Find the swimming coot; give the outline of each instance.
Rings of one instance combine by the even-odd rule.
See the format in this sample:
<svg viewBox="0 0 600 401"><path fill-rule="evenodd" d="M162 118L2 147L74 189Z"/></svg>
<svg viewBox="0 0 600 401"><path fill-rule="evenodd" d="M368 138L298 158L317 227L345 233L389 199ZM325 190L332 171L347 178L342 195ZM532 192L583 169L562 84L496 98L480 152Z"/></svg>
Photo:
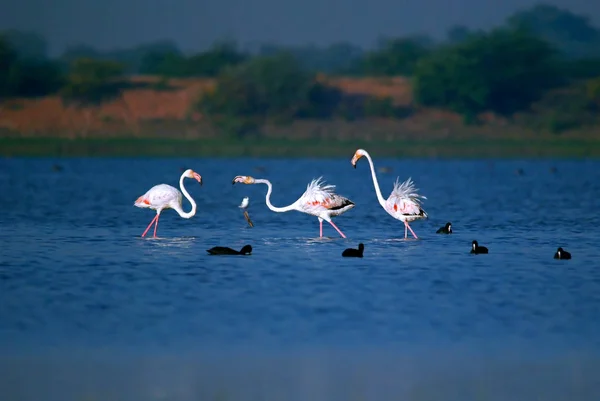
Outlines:
<svg viewBox="0 0 600 401"><path fill-rule="evenodd" d="M364 248L364 244L359 242L358 249L349 248L344 250L342 253L343 258L344 257L358 257L362 258L363 256Z"/></svg>
<svg viewBox="0 0 600 401"><path fill-rule="evenodd" d="M563 249L562 247L559 247L554 255L554 259L571 259L571 254Z"/></svg>
<svg viewBox="0 0 600 401"><path fill-rule="evenodd" d="M479 246L477 241L475 239L472 243L472 247L470 253L475 254L488 254L488 248L483 246Z"/></svg>
<svg viewBox="0 0 600 401"><path fill-rule="evenodd" d="M208 253L212 255L250 255L252 251L252 249L251 245L244 245L246 246L242 247L240 251L237 251L231 248L218 246L207 250Z"/></svg>
<svg viewBox="0 0 600 401"><path fill-rule="evenodd" d="M436 232L436 233L445 234L450 234L452 233L451 222L447 222L444 227L439 228Z"/></svg>

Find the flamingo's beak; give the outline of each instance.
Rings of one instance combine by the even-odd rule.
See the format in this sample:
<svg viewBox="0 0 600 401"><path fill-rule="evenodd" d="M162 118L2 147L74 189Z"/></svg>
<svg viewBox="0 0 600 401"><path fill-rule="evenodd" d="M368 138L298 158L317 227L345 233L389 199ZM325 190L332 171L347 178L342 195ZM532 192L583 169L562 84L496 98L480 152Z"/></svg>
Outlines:
<svg viewBox="0 0 600 401"><path fill-rule="evenodd" d="M195 179L199 182L202 187L203 184L202 177L197 173L193 172L195 173L192 174Z"/></svg>
<svg viewBox="0 0 600 401"><path fill-rule="evenodd" d="M232 181L232 185L233 185L237 182L244 183L247 179L247 177L241 176L236 176Z"/></svg>
<svg viewBox="0 0 600 401"><path fill-rule="evenodd" d="M352 157L351 163L356 170L356 164L360 157L356 154Z"/></svg>

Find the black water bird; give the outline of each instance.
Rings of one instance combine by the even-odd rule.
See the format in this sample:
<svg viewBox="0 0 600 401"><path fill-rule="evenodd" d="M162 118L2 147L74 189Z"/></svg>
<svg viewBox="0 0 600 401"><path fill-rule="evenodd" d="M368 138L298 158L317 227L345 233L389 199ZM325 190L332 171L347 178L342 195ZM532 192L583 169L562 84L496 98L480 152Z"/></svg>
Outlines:
<svg viewBox="0 0 600 401"><path fill-rule="evenodd" d="M252 249L251 245L246 245L242 247L240 251L237 251L231 248L227 247L217 246L207 250L208 253L212 255L249 255L252 253Z"/></svg>
<svg viewBox="0 0 600 401"><path fill-rule="evenodd" d="M443 234L450 234L452 233L451 222L447 222L444 227L439 228L436 232L436 233Z"/></svg>
<svg viewBox="0 0 600 401"><path fill-rule="evenodd" d="M475 254L488 254L488 248L483 246L479 246L477 241L473 239L472 246L470 253Z"/></svg>
<svg viewBox="0 0 600 401"><path fill-rule="evenodd" d="M358 249L350 248L345 249L342 253L343 258L344 257L358 257L362 258L363 256L364 248L364 244L359 242Z"/></svg>
<svg viewBox="0 0 600 401"><path fill-rule="evenodd" d="M554 255L554 259L571 259L571 253L570 253L566 251L561 247L559 247Z"/></svg>

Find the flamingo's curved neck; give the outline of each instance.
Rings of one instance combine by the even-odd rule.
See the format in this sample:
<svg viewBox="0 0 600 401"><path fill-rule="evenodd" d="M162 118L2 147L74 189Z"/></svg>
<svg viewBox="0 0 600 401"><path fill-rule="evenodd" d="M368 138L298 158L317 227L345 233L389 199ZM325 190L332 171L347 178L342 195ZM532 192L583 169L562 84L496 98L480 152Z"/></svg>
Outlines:
<svg viewBox="0 0 600 401"><path fill-rule="evenodd" d="M265 200L266 202L267 207L271 210L275 212L285 212L293 210L295 210L295 205L294 203L290 205L283 207L276 207L272 205L270 201L270 197L272 192L272 185L270 181L265 179L255 179L255 183L262 183L267 185L268 189Z"/></svg>
<svg viewBox="0 0 600 401"><path fill-rule="evenodd" d="M197 206L195 202L191 196L187 191L184 186L184 180L185 176L185 172L180 178L179 184L180 186L181 191L191 204L191 210L188 212L184 212L180 205L179 204L177 208L174 208L179 215L183 218L189 219L190 218L196 214L196 210Z"/></svg>
<svg viewBox="0 0 600 401"><path fill-rule="evenodd" d="M364 152L364 154L367 159L369 163L372 175L372 178L377 198L382 207L385 209L386 201L383 197L379 186L373 162L370 156L367 152Z"/></svg>

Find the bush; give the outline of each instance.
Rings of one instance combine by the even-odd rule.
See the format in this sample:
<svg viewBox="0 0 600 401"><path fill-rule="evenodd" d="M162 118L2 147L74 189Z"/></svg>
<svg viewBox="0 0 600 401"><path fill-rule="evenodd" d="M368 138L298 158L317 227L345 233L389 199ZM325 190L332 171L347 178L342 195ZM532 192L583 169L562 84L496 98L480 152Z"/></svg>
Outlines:
<svg viewBox="0 0 600 401"><path fill-rule="evenodd" d="M0 96L9 97L19 97L42 96L54 93L64 84L64 76L57 63L43 59L27 58L20 57L19 55L8 41L0 35Z"/></svg>
<svg viewBox="0 0 600 401"><path fill-rule="evenodd" d="M198 110L209 117L212 121L235 120L243 122L251 120L253 127L271 119L290 119L297 116L302 110L307 110L308 99L314 94L314 76L301 68L292 56L285 54L272 56L256 58L242 64L227 68L219 75L215 89L201 97L197 105ZM242 127L247 127L246 123L238 123Z"/></svg>
<svg viewBox="0 0 600 401"><path fill-rule="evenodd" d="M485 111L491 111L505 115L528 108L532 102L540 98L544 92L564 82L554 50L545 42L524 32L498 29L486 34L473 35L463 42L457 45L446 46L421 60L417 64L414 80L414 92L417 102L426 106L447 107L466 116L472 116Z"/></svg>
<svg viewBox="0 0 600 401"><path fill-rule="evenodd" d="M119 96L123 88L123 83L120 79L122 76L124 68L120 63L110 61L98 60L87 58L81 58L73 61L66 85L62 88L61 95L64 101L69 104L73 103L79 105L96 105Z"/></svg>

